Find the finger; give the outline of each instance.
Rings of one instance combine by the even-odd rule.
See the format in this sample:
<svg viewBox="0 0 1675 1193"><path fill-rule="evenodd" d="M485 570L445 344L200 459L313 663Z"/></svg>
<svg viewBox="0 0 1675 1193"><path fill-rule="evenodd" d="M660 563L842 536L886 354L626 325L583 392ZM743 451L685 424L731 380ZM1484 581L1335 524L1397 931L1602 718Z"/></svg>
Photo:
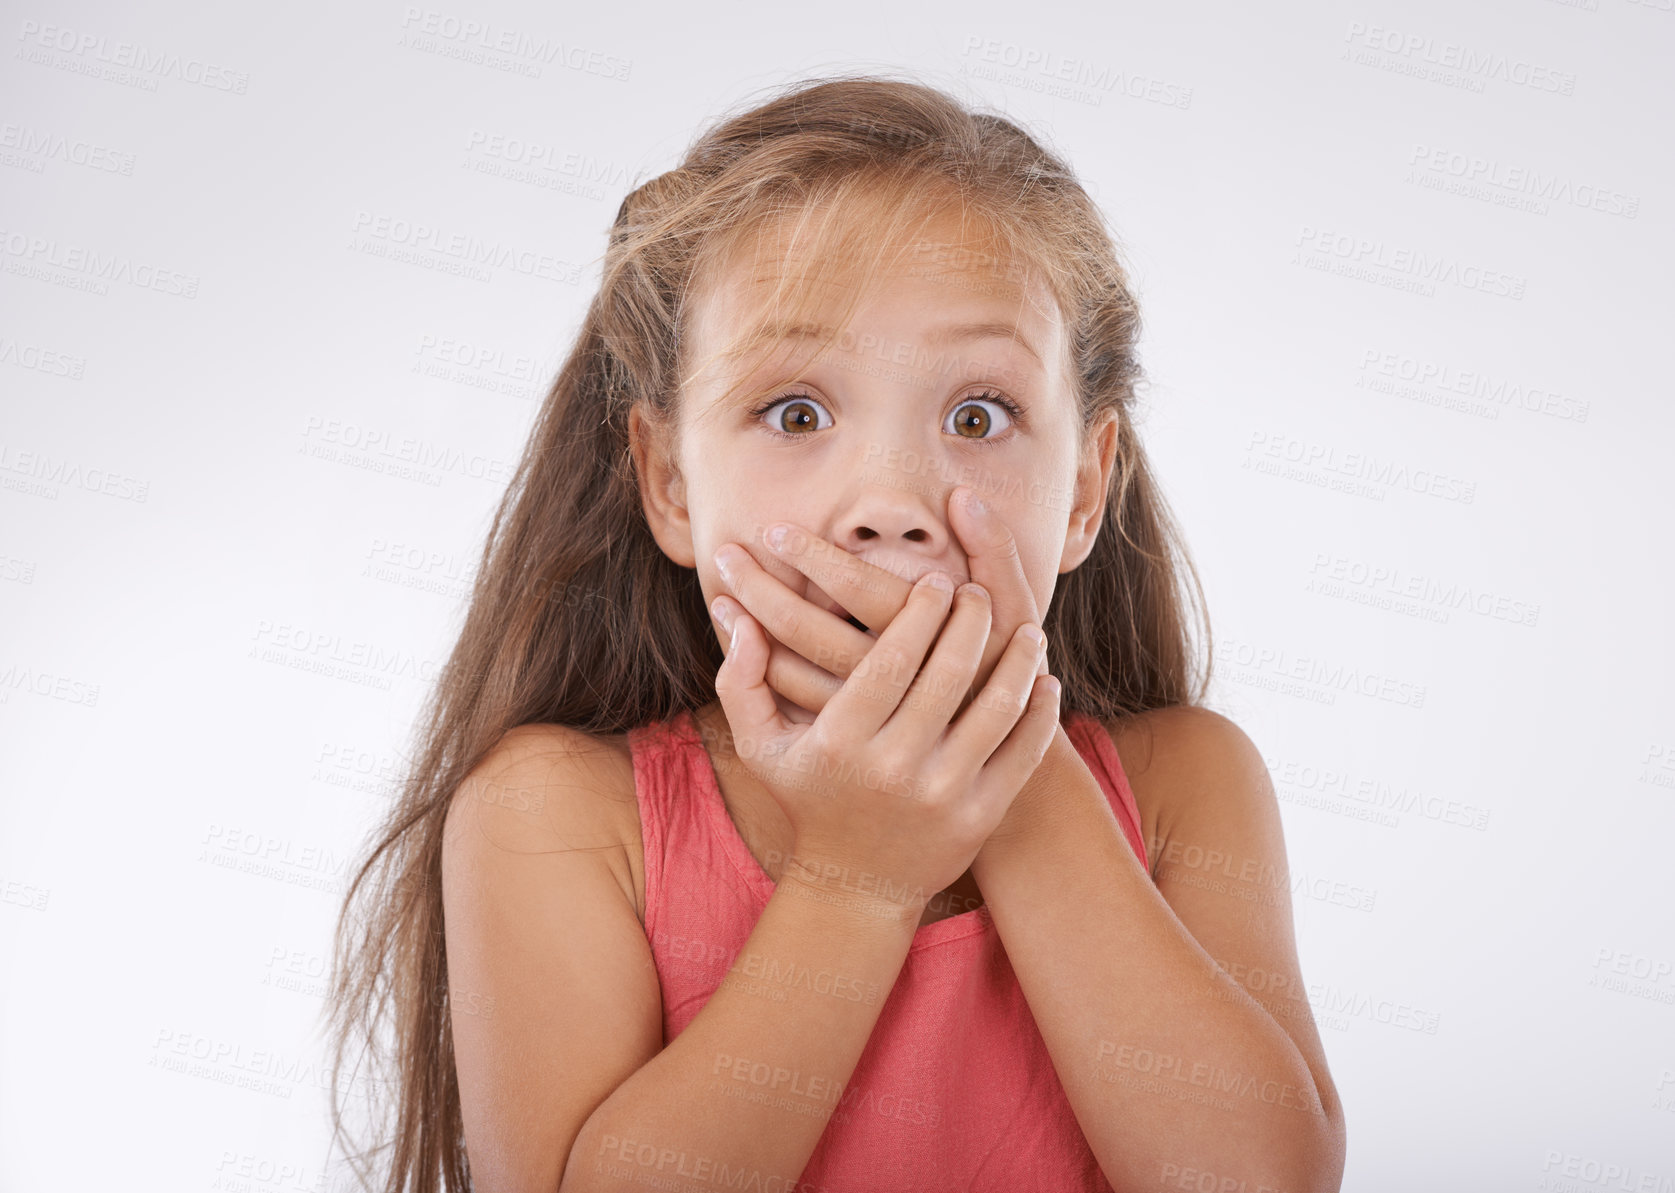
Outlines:
<svg viewBox="0 0 1675 1193"><path fill-rule="evenodd" d="M771 688L801 708L818 713L842 687L843 679L810 662L795 651L770 638L770 654L766 672L766 681Z"/></svg>
<svg viewBox="0 0 1675 1193"><path fill-rule="evenodd" d="M724 578L729 593L757 619L771 638L841 680L849 674L877 640L877 635L863 632L791 590L787 584L761 566L749 551L727 549L730 566Z"/></svg>
<svg viewBox="0 0 1675 1193"><path fill-rule="evenodd" d="M913 585L882 568L862 560L839 546L792 523L777 523L767 528L769 533L782 528L785 532L782 542L776 547L764 534L764 547L803 575L863 624L875 637L905 605ZM849 668L871 647L864 646L849 662Z"/></svg>
<svg viewBox="0 0 1675 1193"><path fill-rule="evenodd" d="M990 604L980 585L962 584L955 593L953 610L930 655L916 677L897 711L883 731L887 735L903 725L906 733L920 739L940 737L959 710L969 692L990 634Z"/></svg>
<svg viewBox="0 0 1675 1193"><path fill-rule="evenodd" d="M982 509L983 504L976 491L967 486L959 486L950 503L950 519L968 557L972 581L982 584L989 593L993 604L992 624L1004 629L1042 620L1026 575L1016 539L1009 528L992 509ZM979 672L986 675L1004 651L1005 639L990 642ZM1039 667L1039 675L1047 673L1045 656Z"/></svg>
<svg viewBox="0 0 1675 1193"><path fill-rule="evenodd" d="M980 768L1012 730L1024 711L1037 677L1038 664L1045 653L1044 640L1032 640L1027 631L1030 627L1027 623L1015 631L983 689L949 729L947 746L957 758L970 758Z"/></svg>
<svg viewBox="0 0 1675 1193"><path fill-rule="evenodd" d="M842 679L814 665L797 653L768 635L769 657L766 669L766 682L771 689L808 714L806 718L790 717L799 723L811 723L813 717L842 686ZM748 611L735 598L721 594L712 603L712 611L721 610L733 619ZM720 628L717 636L724 639L729 636L725 628Z"/></svg>
<svg viewBox="0 0 1675 1193"><path fill-rule="evenodd" d="M845 735L847 740L872 738L896 711L949 611L953 585L945 573L933 572L921 577L900 614L887 626L837 694L827 703L817 723L832 733Z"/></svg>
<svg viewBox="0 0 1675 1193"><path fill-rule="evenodd" d="M766 744L788 733L794 727L784 716L764 678L769 648L763 631L747 613L737 612L733 618L733 627L722 665L715 678L716 693L733 733L740 759L751 757Z"/></svg>

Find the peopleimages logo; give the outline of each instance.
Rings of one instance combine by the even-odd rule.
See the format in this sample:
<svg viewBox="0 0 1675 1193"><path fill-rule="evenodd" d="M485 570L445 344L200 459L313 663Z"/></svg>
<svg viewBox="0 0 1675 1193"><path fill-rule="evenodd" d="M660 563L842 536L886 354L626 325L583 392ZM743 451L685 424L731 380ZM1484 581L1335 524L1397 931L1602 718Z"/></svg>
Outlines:
<svg viewBox="0 0 1675 1193"><path fill-rule="evenodd" d="M1335 260L1360 271L1367 280L1377 280L1378 273L1410 279L1416 286L1445 284L1520 301L1525 295L1528 278L1449 257L1383 241L1302 224L1295 242L1298 252L1312 254L1324 266ZM1315 265L1315 261L1293 259L1295 263Z"/></svg>
<svg viewBox="0 0 1675 1193"><path fill-rule="evenodd" d="M1309 570L1311 577L1319 581L1361 589L1386 596L1411 599L1449 611L1465 611L1485 618L1526 626L1536 626L1542 606L1506 593L1405 570L1397 566L1367 561L1325 551L1317 552ZM1328 587L1326 595L1336 595Z"/></svg>
<svg viewBox="0 0 1675 1193"><path fill-rule="evenodd" d="M1431 468L1413 467L1406 463L1365 452L1340 451L1334 446L1258 429L1252 431L1247 446L1246 468L1255 459L1259 464L1262 458L1285 463L1306 471L1318 470L1318 483L1325 484L1330 475L1373 485L1403 490L1469 505L1475 498L1476 482Z"/></svg>
<svg viewBox="0 0 1675 1193"><path fill-rule="evenodd" d="M197 298L201 278L119 253L108 253L84 245L60 241L56 238L10 229L0 229L0 267L13 274L56 281L53 269L81 275L85 285L102 287L115 283L188 299Z"/></svg>
<svg viewBox="0 0 1675 1193"><path fill-rule="evenodd" d="M1533 168L1435 146L1414 143L1407 163L1421 178L1430 177L1547 202L1578 207L1632 219L1637 217L1640 197ZM1476 192L1468 189L1458 192L1475 198Z"/></svg>
<svg viewBox="0 0 1675 1193"><path fill-rule="evenodd" d="M971 77L986 78L1031 90L1098 105L1105 93L1113 93L1182 110L1191 107L1193 88L1036 47L971 34L964 41L962 71Z"/></svg>
<svg viewBox="0 0 1675 1193"><path fill-rule="evenodd" d="M508 61L503 67L531 77L540 77L541 67L553 65L626 83L630 78L633 64L629 60L552 37L414 6L404 8L398 45L492 66L502 66L489 56L500 55Z"/></svg>
<svg viewBox="0 0 1675 1193"><path fill-rule="evenodd" d="M1459 43L1444 41L1425 35L1352 21L1344 37L1350 48L1377 52L1403 59L1412 59L1461 74L1475 81L1492 80L1568 96L1573 94L1576 80L1575 75L1504 54L1479 50Z"/></svg>
<svg viewBox="0 0 1675 1193"><path fill-rule="evenodd" d="M1502 408L1513 408L1550 417L1560 421L1587 422L1591 402L1522 380L1498 375L1480 368L1465 368L1448 361L1417 357L1403 353L1370 348L1362 352L1357 387L1428 401L1428 395L1439 395L1433 404L1449 404L1447 394L1471 401L1457 404L1474 412L1480 408L1497 418Z"/></svg>
<svg viewBox="0 0 1675 1193"><path fill-rule="evenodd" d="M156 77L172 78L191 84L242 95L247 91L250 77L247 73L193 58L157 50L129 41L108 39L103 35L25 19L17 39L23 43L16 56L41 62L40 55L54 53L130 70L149 85L147 90L154 90Z"/></svg>
<svg viewBox="0 0 1675 1193"><path fill-rule="evenodd" d="M1423 707L1427 693L1426 686L1373 670L1314 656L1303 655L1234 638L1218 637L1214 651L1215 660L1236 669L1229 679L1328 704L1334 703L1337 693L1353 693L1417 710Z"/></svg>

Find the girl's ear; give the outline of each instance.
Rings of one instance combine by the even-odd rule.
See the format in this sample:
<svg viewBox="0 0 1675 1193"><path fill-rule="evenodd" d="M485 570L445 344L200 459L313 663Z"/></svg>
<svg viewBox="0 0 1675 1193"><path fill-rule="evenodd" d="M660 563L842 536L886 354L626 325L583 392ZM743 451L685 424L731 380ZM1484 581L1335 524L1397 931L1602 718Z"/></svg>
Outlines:
<svg viewBox="0 0 1675 1193"><path fill-rule="evenodd" d="M1064 549L1059 570L1060 574L1068 573L1083 563L1093 549L1103 519L1120 437L1120 412L1113 407L1087 434L1078 470Z"/></svg>
<svg viewBox="0 0 1675 1193"><path fill-rule="evenodd" d="M637 403L629 410L629 439L644 512L653 537L669 560L683 567L695 568L696 560L689 515L687 510L684 478L673 458L668 434L660 424L644 416L641 404Z"/></svg>

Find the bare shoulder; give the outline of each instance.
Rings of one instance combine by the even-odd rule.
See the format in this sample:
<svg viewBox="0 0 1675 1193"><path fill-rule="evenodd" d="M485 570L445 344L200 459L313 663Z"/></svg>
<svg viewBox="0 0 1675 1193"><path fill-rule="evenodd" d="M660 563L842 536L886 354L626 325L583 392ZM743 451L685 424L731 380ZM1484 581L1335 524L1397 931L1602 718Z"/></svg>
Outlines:
<svg viewBox="0 0 1675 1193"><path fill-rule="evenodd" d="M449 813L448 835L468 829L491 839L498 847L534 852L555 849L596 851L609 866L643 923L642 886L638 885L640 832L631 754L625 734L595 734L562 725L541 723L515 727L500 738L456 791Z"/></svg>
<svg viewBox="0 0 1675 1193"><path fill-rule="evenodd" d="M1138 807L1154 881L1174 828L1188 805L1210 793L1225 790L1230 776L1252 777L1254 767L1266 779L1266 768L1257 746L1234 721L1210 709L1192 705L1176 705L1131 716L1100 720L1111 738Z"/></svg>

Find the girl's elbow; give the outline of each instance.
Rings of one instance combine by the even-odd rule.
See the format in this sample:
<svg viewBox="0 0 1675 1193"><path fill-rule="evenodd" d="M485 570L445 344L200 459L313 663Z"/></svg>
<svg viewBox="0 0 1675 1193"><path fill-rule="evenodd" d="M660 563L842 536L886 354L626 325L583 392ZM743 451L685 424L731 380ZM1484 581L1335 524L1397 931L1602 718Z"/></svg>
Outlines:
<svg viewBox="0 0 1675 1193"><path fill-rule="evenodd" d="M1302 1162L1289 1183L1274 1186L1274 1193L1341 1193L1346 1154L1346 1131L1341 1105L1334 1099L1331 1104L1322 1106L1322 1113L1313 1117L1307 1148L1299 1158Z"/></svg>

